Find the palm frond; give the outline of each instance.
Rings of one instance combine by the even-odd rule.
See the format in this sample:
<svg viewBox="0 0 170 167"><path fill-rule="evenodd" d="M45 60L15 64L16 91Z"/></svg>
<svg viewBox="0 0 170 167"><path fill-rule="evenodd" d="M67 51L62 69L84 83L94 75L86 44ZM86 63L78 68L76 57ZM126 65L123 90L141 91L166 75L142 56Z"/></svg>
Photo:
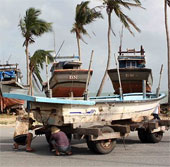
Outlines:
<svg viewBox="0 0 170 167"><path fill-rule="evenodd" d="M48 32L52 31L52 23L49 23L45 21L38 18L41 13L41 11L34 8L29 8L26 12L26 14L24 18L22 19L20 19L19 26L21 30L21 32L22 34L25 39L24 43L22 44L25 45L26 43L27 40L29 42L27 43L31 43L35 42L33 37L36 36L40 36L46 32Z"/></svg>
<svg viewBox="0 0 170 167"><path fill-rule="evenodd" d="M114 12L120 20L124 26L128 29L131 34L134 35L132 31L131 30L130 25L135 28L139 33L140 31L140 30L136 25L127 15L122 12L121 6L126 8L130 10L132 6L133 7L138 7L142 8L141 5L140 1L138 0L130 0L136 2L134 3L129 2L127 1L119 0L113 1L115 0L105 0L104 2L107 7L106 9L108 14L110 13L111 14L114 9Z"/></svg>
<svg viewBox="0 0 170 167"><path fill-rule="evenodd" d="M46 55L47 57L47 62L50 63L54 61L54 57L51 55L51 51L52 52L54 51L37 50L30 59L30 63L29 68L30 66L30 72L31 70L33 74L35 74L41 84L43 81L40 75L40 69L43 69L43 66L46 61Z"/></svg>
<svg viewBox="0 0 170 167"><path fill-rule="evenodd" d="M170 8L170 0L167 0L167 3Z"/></svg>
<svg viewBox="0 0 170 167"><path fill-rule="evenodd" d="M42 88L41 88L37 79L34 73L33 75L33 79L35 83L37 88L41 91L42 91ZM42 84L42 83L41 82L41 84Z"/></svg>
<svg viewBox="0 0 170 167"><path fill-rule="evenodd" d="M86 32L88 31L84 28L84 26L89 24L96 20L98 18L103 18L103 17L100 11L97 11L96 8L93 8L91 9L88 7L89 1L85 1L80 4L78 4L76 8L75 21L71 30L72 33L76 33L80 40L81 39L83 41L82 35L80 34L86 35L90 35Z"/></svg>

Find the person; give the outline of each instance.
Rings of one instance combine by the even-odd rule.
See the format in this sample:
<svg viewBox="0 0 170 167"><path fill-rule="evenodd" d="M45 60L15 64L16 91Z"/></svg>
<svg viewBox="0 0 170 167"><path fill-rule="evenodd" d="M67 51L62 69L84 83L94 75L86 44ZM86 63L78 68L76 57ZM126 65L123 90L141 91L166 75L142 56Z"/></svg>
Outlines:
<svg viewBox="0 0 170 167"><path fill-rule="evenodd" d="M19 149L19 145L26 145L26 150L27 152L31 152L34 150L31 147L31 143L33 138L33 134L28 131L31 130L32 130L37 127L32 124L36 121L34 120L30 117L28 117L28 115L22 108L20 111L19 109L19 114L17 118L16 119L16 125L14 133L14 139L13 137L14 142L13 147L14 150L18 150Z"/></svg>
<svg viewBox="0 0 170 167"><path fill-rule="evenodd" d="M65 133L60 130L60 129L55 126L52 126L51 129L51 135L50 142L53 146L53 147L55 150L55 155L57 155L57 156L61 154L61 153L65 153L67 155L72 155L71 148L69 141Z"/></svg>
<svg viewBox="0 0 170 167"><path fill-rule="evenodd" d="M153 114L154 118L155 119L160 120L159 114L160 112L160 104L158 104L154 110Z"/></svg>

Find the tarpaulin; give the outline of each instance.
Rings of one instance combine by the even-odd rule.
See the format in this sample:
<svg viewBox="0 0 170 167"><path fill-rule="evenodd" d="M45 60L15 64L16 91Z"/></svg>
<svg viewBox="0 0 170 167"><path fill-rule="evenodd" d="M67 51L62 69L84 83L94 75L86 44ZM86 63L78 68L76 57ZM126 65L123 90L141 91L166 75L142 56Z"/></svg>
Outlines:
<svg viewBox="0 0 170 167"><path fill-rule="evenodd" d="M24 100L20 100L16 99L7 98L0 96L0 107L2 112L6 107L11 107L15 105L23 105L24 104Z"/></svg>

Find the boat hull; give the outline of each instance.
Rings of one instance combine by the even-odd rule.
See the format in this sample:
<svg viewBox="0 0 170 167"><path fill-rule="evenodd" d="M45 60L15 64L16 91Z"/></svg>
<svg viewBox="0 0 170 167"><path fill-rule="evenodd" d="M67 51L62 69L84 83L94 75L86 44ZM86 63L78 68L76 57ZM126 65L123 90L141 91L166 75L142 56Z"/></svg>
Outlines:
<svg viewBox="0 0 170 167"><path fill-rule="evenodd" d="M152 77L152 73L151 69L145 68L143 69L119 69L121 82L123 91L123 93L129 93L142 92L143 90L143 80L146 80L146 90L147 92L151 92L152 81L153 81ZM119 87L120 89L119 83L117 69L111 69L107 71L112 82L113 87L115 91L114 93L117 94L119 94Z"/></svg>
<svg viewBox="0 0 170 167"><path fill-rule="evenodd" d="M119 98L120 97L111 99L106 98L100 99L90 99L95 101L96 103L97 104L91 106L85 105L74 105L64 104L66 105L58 104L52 104L32 103L32 107L34 115L37 121L42 122L42 119L47 120L46 124L53 125L62 126L70 124L74 124L74 127L86 126L90 124L95 125L93 124L99 125L107 123L111 123L112 121L121 120L130 120L135 122L139 119L146 117L149 119L156 108L159 104L161 99L162 98L148 99L152 97L150 96L145 100L143 99L143 95L139 96L141 97L133 96L133 100L128 100L128 97L126 98L122 101L121 102ZM54 112L54 108L56 109L56 113L51 114L52 109ZM38 111L37 113L37 108L41 110L41 116L39 112Z"/></svg>
<svg viewBox="0 0 170 167"><path fill-rule="evenodd" d="M52 76L49 82L50 89L52 89L52 97L71 97L69 96L79 97L83 96L83 94L85 90L88 73L88 70L80 69L64 69L62 70L56 70L54 71ZM90 72L90 77L92 74L92 69ZM46 88L46 94L47 92L47 86Z"/></svg>
<svg viewBox="0 0 170 167"><path fill-rule="evenodd" d="M90 126L99 125L112 124L112 121L121 120L128 120L133 121L142 117L149 118L154 111L158 106L160 102L165 96L164 94L160 94L158 98L154 93L147 93L145 98L142 93L133 93L131 94L124 94L122 100L119 95L103 97L94 97L89 100L81 100L75 99L77 100L66 98L51 98L30 96L11 94L3 95L4 97L11 98L15 98L28 101L31 111L33 111L34 117L37 121L42 123L46 125L52 125L63 126L72 125L73 128Z"/></svg>
<svg viewBox="0 0 170 167"><path fill-rule="evenodd" d="M9 85L3 84L1 85L1 89L2 93L20 94L22 94L27 95L28 93L28 87L24 87L21 85L20 87L20 84L16 83L14 84ZM10 107L15 108L16 106L16 108L21 106L24 105L25 101L24 100L14 99L9 98L5 98L1 96L0 97L0 107L1 111L2 111L7 108L12 108Z"/></svg>

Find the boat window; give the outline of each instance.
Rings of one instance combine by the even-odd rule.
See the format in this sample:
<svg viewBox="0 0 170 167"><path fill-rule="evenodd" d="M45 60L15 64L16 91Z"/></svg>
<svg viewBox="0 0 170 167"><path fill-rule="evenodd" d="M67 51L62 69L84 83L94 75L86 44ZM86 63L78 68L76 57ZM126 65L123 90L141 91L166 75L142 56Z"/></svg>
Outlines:
<svg viewBox="0 0 170 167"><path fill-rule="evenodd" d="M137 66L137 65L136 61L127 61L126 64L126 68L133 68Z"/></svg>
<svg viewBox="0 0 170 167"><path fill-rule="evenodd" d="M130 62L128 60L126 63L126 67L129 68L130 68Z"/></svg>
<svg viewBox="0 0 170 167"><path fill-rule="evenodd" d="M132 63L132 67L136 67L136 62L134 60Z"/></svg>

